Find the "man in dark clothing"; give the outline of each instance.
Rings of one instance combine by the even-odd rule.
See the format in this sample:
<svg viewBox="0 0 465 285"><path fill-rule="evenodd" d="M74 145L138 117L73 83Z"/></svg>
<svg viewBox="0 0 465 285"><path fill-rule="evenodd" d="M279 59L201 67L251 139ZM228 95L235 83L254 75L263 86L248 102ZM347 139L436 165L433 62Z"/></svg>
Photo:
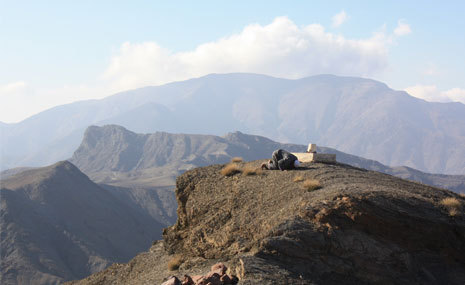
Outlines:
<svg viewBox="0 0 465 285"><path fill-rule="evenodd" d="M294 169L298 167L300 163L297 157L291 153L287 151L282 149L278 149L273 152L272 156L272 160L271 160L267 163L263 163L262 165L262 169L275 170L282 170L280 171Z"/></svg>

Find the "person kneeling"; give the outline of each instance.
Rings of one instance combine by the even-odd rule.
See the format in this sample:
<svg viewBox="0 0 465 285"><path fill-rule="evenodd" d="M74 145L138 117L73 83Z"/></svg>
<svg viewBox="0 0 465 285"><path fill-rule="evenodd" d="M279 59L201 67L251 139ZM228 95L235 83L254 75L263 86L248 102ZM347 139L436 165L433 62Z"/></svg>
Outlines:
<svg viewBox="0 0 465 285"><path fill-rule="evenodd" d="M279 150L275 150L272 154L272 159L267 163L263 163L261 166L262 169L273 170L280 170L282 171L295 169L300 166L300 162L299 162L297 157L291 153L287 151L282 149L277 149Z"/></svg>

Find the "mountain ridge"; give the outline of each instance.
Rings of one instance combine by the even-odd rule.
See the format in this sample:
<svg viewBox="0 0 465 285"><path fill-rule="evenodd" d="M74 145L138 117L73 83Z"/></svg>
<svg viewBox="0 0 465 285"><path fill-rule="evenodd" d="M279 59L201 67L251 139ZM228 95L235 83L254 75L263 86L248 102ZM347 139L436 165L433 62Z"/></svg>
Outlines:
<svg viewBox="0 0 465 285"><path fill-rule="evenodd" d="M174 178L184 171L195 167L226 163L234 157L241 157L248 161L269 158L274 150L281 148L294 152L305 152L307 146L303 145L278 143L262 136L250 135L239 132L229 133L223 136L184 134L173 134L165 132L159 132L151 134L138 134L116 125L108 125L102 127L92 126L87 129L81 145L75 152L70 161L74 162L80 169L94 180L101 183L117 184L123 180L127 183L138 176L153 180L158 177L168 185L174 186ZM446 175L425 173L406 167L388 167L376 161L354 156L331 148L319 146L318 151L324 153L335 153L339 162L340 162L401 177L460 192L465 193L465 175ZM124 137L132 138L125 141Z"/></svg>
<svg viewBox="0 0 465 285"><path fill-rule="evenodd" d="M10 126L5 132L4 165L2 169L54 161L68 158L77 147L86 127L93 124L118 123L136 132L149 133L157 130L178 133L206 133L218 135L234 130L266 136L276 140L305 144L310 141L379 161L389 166L404 165L428 172L454 174L465 174L465 164L458 158L464 156L465 135L465 105L458 103L432 103L409 96L406 92L392 90L386 84L369 79L323 75L294 80L283 79L253 74L217 74L159 86L142 88L117 94L104 99L70 104L41 114L33 120ZM44 157L42 153L50 153L49 157Z"/></svg>

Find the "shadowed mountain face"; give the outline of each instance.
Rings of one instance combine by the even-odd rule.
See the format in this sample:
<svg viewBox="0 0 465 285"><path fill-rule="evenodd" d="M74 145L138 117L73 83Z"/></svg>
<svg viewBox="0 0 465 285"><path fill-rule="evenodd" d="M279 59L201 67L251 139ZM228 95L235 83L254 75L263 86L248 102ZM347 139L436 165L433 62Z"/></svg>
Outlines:
<svg viewBox="0 0 465 285"><path fill-rule="evenodd" d="M104 188L94 183L71 163L64 161L48 167L27 170L1 181L1 268L2 284L51 284L83 277L102 269L114 262L125 262L139 252L148 248L153 240L160 237L161 228L169 224L159 222L136 202L139 196L145 197L143 193L108 186Z"/></svg>
<svg viewBox="0 0 465 285"><path fill-rule="evenodd" d="M388 175L340 164L309 163L294 171L266 171L252 175L237 174L227 177L220 172L225 165L216 165L190 170L178 177L176 183L176 195L178 202L178 219L175 225L164 230L163 240L155 244L149 251L139 255L127 264L118 264L73 284L160 284L173 274L181 277L185 274L196 275L208 272L211 265L219 261L224 262L240 279L240 284L462 284L465 279L465 218L463 210L465 198L452 192L401 179ZM184 260L177 271L168 271L167 265L174 256L182 256ZM240 169L259 167L263 160L237 164ZM322 188L315 190L306 186L306 180L317 180ZM451 200L455 203L443 203Z"/></svg>
<svg viewBox="0 0 465 285"><path fill-rule="evenodd" d="M50 109L17 124L0 125L0 130L4 139L2 150L3 154L2 169L18 166L33 166L68 158L78 146L85 129L88 125L119 124L136 132L148 133L158 131L165 131L177 133L205 133L219 135L234 130L266 136L276 140L304 144L312 142L378 161L387 165L404 165L432 173L465 174L465 109L465 105L458 103L431 103L411 97L407 93L392 90L382 83L366 79L320 75L297 80L288 80L253 74L207 75L201 78L124 92L99 100L79 102Z"/></svg>
<svg viewBox="0 0 465 285"><path fill-rule="evenodd" d="M171 133L137 134L115 125L109 125L102 127L88 127L80 147L75 151L71 161L95 181L102 183L131 187L135 185L139 187L156 186L174 186L175 177L184 171L196 167L229 162L233 157L241 157L246 161L270 158L273 151L280 148L295 152L303 152L307 149L305 145L285 144L276 142L261 136L249 135L238 132L228 134L222 137L207 135L169 134ZM324 153L336 153L338 161L366 169L378 171L407 179L413 180L459 192L465 193L465 176L429 174L406 167L391 168L378 162L351 155L327 147L319 147L318 151Z"/></svg>

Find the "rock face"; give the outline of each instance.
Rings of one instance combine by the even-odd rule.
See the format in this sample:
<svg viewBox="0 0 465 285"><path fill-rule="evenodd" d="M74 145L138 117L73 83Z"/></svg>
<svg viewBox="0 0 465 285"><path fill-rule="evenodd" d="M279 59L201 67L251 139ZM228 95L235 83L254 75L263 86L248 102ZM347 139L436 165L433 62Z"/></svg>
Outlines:
<svg viewBox="0 0 465 285"><path fill-rule="evenodd" d="M220 173L224 165L217 165L191 170L178 177L176 185L176 195L178 202L178 219L175 225L164 230L164 241L156 243L149 252L139 255L126 265L114 265L106 270L82 280L77 284L113 284L162 283L172 275L193 275L208 271L209 267L220 260L240 279L239 284L412 284L463 284L465 280L465 218L464 214L465 198L452 192L404 180L388 175L340 164L311 163L295 171L266 171L252 175L236 174L232 176L225 176ZM174 274L166 269L167 263L173 256L184 256L184 262ZM305 186L307 180L318 180L322 188L314 191ZM452 213L443 202L447 198L456 200L456 212ZM239 163L239 167L259 167L263 160L246 163Z"/></svg>
<svg viewBox="0 0 465 285"><path fill-rule="evenodd" d="M25 171L0 181L1 213L0 217L1 235L1 284L53 284L84 277L94 272L101 270L114 262L126 262L136 254L148 248L153 240L160 237L161 228L165 226L141 209L135 201L138 197L136 192L129 193L120 189L112 188L106 189L94 183L73 164L63 161L50 166Z"/></svg>

